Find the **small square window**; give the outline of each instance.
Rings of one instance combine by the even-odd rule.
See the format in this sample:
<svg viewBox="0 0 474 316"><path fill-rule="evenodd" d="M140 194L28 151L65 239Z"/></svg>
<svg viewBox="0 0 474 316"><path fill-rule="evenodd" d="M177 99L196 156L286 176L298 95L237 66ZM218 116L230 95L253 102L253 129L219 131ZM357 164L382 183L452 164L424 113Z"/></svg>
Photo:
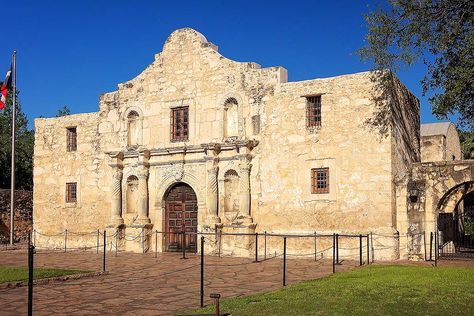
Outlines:
<svg viewBox="0 0 474 316"><path fill-rule="evenodd" d="M307 101L306 110L306 119L307 127L310 127L321 126L321 95L317 96L306 97Z"/></svg>
<svg viewBox="0 0 474 316"><path fill-rule="evenodd" d="M329 168L316 168L311 170L311 192L314 194L325 194L329 193Z"/></svg>
<svg viewBox="0 0 474 316"><path fill-rule="evenodd" d="M73 203L77 202L77 183L75 182L71 183L66 183L66 203Z"/></svg>
<svg viewBox="0 0 474 316"><path fill-rule="evenodd" d="M189 112L188 107L181 107L179 108L172 109L171 114L171 131L170 129L171 137L171 141L187 141L189 137L189 116L188 118Z"/></svg>
<svg viewBox="0 0 474 316"><path fill-rule="evenodd" d="M76 151L77 149L77 131L76 127L71 127L67 128L67 151L69 152Z"/></svg>

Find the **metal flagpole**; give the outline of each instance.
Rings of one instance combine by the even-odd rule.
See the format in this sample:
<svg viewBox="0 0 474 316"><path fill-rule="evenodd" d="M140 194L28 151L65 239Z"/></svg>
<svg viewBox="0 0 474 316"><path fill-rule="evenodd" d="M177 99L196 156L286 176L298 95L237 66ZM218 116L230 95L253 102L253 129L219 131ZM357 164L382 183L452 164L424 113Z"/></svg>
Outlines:
<svg viewBox="0 0 474 316"><path fill-rule="evenodd" d="M12 117L12 135L11 158L11 193L10 228L10 244L13 245L14 241L14 216L15 198L14 200L15 194L15 138L16 130L15 132L16 116L16 50L13 53L13 63L12 61L13 67L12 72L13 94Z"/></svg>

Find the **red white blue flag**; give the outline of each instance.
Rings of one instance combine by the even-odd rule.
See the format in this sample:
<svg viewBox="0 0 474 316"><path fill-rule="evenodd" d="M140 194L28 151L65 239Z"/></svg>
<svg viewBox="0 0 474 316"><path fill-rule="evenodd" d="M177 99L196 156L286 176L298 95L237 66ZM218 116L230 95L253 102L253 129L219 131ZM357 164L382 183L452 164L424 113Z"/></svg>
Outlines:
<svg viewBox="0 0 474 316"><path fill-rule="evenodd" d="M0 110L2 110L3 109L5 105L8 92L11 90L12 82L12 68L10 65L10 69L7 72L5 80L1 85L0 92Z"/></svg>

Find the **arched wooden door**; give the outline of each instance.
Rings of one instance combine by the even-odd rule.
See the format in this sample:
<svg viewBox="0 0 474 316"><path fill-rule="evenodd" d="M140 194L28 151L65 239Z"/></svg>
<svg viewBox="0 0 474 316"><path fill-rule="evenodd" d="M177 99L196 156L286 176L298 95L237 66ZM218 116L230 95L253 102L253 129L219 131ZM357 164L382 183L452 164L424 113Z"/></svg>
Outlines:
<svg viewBox="0 0 474 316"><path fill-rule="evenodd" d="M167 233L165 238L166 242L166 251L182 251L183 240L183 236L182 232L185 231L186 233L185 243L186 251L193 252L197 252L197 219L198 215L197 198L193 189L188 185L184 183L178 183L170 189L165 199L166 220L165 227Z"/></svg>

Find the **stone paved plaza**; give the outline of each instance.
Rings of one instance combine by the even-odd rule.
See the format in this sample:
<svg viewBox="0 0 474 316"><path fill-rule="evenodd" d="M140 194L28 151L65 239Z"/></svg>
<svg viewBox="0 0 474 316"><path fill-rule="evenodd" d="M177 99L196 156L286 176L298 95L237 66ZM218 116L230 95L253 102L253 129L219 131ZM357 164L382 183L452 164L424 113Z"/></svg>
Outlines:
<svg viewBox="0 0 474 316"><path fill-rule="evenodd" d="M113 253L107 253L107 265L108 275L37 285L34 290L34 315L41 315L105 315L117 314L124 315L172 315L186 309L199 307L200 297L200 257L195 255L188 255L189 259L183 260L178 253L160 253L156 259L152 254L119 253L117 258ZM277 289L282 286L282 259L279 257L256 263L247 258L224 258L205 256L205 304L211 304L209 293L220 293L223 298L245 295ZM68 253L39 251L35 257L35 267L52 267L100 271L102 267L102 254L93 252L72 252ZM317 262L309 259L287 259L287 284L293 284L300 281L324 277L332 273L331 260L321 260ZM0 288L0 315L25 315L27 310L27 286L10 289ZM0 251L0 266L27 266L26 250ZM336 269L343 271L355 266L355 262L345 262Z"/></svg>

